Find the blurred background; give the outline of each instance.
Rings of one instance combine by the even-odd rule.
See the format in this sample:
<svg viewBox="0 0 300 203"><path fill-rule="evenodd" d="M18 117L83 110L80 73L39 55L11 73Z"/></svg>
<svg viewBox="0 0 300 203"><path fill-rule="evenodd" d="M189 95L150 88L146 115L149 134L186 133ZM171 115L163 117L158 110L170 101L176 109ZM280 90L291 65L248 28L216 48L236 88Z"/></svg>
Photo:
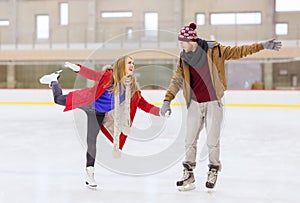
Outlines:
<svg viewBox="0 0 300 203"><path fill-rule="evenodd" d="M196 21L198 37L208 40L216 40L222 44L231 46L255 43L274 38L283 42L283 48L278 52L265 50L240 60L226 62L226 71L229 89L281 89L292 90L300 88L300 25L298 19L300 19L300 0L294 0L193 0L133 0L129 1L113 0L0 0L0 88L49 88L38 83L38 78L43 75L58 70L63 62L68 61L75 63L81 63L97 70L101 70L104 65L111 64L119 56L126 54L132 55L135 60L137 77L141 87L154 89L166 87L176 67L177 59L180 52L177 39L177 33L182 26ZM88 81L81 79L76 82L76 74L67 70L62 73L61 84L63 88L74 88L75 82L78 86L88 86Z"/></svg>

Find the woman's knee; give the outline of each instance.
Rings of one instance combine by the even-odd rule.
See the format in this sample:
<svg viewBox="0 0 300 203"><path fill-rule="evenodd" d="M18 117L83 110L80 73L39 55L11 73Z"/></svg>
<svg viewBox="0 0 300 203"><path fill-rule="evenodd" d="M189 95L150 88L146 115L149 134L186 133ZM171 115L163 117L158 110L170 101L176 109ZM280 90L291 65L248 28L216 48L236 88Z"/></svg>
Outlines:
<svg viewBox="0 0 300 203"><path fill-rule="evenodd" d="M58 96L54 96L54 101L56 104L63 105L63 107L66 103L66 97L65 99L64 95L60 95Z"/></svg>

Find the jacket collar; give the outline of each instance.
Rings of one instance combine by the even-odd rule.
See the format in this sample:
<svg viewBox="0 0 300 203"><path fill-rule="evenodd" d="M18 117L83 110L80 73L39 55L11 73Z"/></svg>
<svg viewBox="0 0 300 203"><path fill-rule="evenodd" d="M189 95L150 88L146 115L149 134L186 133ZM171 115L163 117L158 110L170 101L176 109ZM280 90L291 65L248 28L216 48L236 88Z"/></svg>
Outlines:
<svg viewBox="0 0 300 203"><path fill-rule="evenodd" d="M207 41L208 47L209 48L213 48L219 45L220 44L216 41Z"/></svg>

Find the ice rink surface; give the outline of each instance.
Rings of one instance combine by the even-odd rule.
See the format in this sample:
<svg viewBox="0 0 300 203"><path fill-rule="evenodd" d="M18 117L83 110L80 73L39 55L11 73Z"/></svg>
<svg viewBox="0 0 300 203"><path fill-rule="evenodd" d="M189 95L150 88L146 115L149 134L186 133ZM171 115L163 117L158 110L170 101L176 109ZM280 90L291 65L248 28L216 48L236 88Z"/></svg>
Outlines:
<svg viewBox="0 0 300 203"><path fill-rule="evenodd" d="M300 176L298 172L300 164L300 147L299 124L300 108L246 107L225 107L221 141L221 160L223 164L223 168L219 175L216 189L211 192L206 192L205 185L207 169L207 160L200 153L195 171L196 181L196 190L180 193L175 186L175 182L182 177L182 158L156 173L136 176L116 173L99 164L96 165L95 179L100 187L96 190L90 190L85 185L85 153L84 144L78 134L78 125L74 119L74 112L62 112L62 107L54 105L1 104L0 109L0 181L0 202L15 203L65 203L98 202L113 203L117 202L156 203L178 202L245 203L295 203L300 201L300 195L298 191L300 186ZM155 122L164 122L164 127L159 136L140 144L133 140L128 139L123 152L142 157L153 154L173 143L178 135L177 127L182 123L179 107L173 107L174 111L170 118L164 121L149 119L144 113L139 111L134 124L142 128L157 131ZM200 150L206 136L203 130L199 142ZM135 167L140 167L141 161L127 163ZM103 136L99 134L98 140L106 140ZM153 163L166 161L158 158ZM182 154L183 146L177 150ZM97 153L102 153L100 148Z"/></svg>

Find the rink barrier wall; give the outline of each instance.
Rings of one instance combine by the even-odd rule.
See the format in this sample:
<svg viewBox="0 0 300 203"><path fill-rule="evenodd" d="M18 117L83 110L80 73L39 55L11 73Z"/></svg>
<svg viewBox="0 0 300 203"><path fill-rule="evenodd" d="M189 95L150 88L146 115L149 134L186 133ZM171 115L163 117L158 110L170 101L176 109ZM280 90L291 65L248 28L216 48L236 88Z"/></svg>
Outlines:
<svg viewBox="0 0 300 203"><path fill-rule="evenodd" d="M300 91L292 90L294 91L280 90L227 90L222 100L224 106L229 107L247 107L270 108L300 108ZM53 101L52 93L50 89L43 90L39 89L17 89L0 89L0 105L56 105ZM142 94L146 100L153 104L157 106L162 106L162 102L164 98L165 90L142 90ZM172 102L170 106L185 106L185 102L182 94L180 91ZM63 90L65 94L71 90Z"/></svg>

